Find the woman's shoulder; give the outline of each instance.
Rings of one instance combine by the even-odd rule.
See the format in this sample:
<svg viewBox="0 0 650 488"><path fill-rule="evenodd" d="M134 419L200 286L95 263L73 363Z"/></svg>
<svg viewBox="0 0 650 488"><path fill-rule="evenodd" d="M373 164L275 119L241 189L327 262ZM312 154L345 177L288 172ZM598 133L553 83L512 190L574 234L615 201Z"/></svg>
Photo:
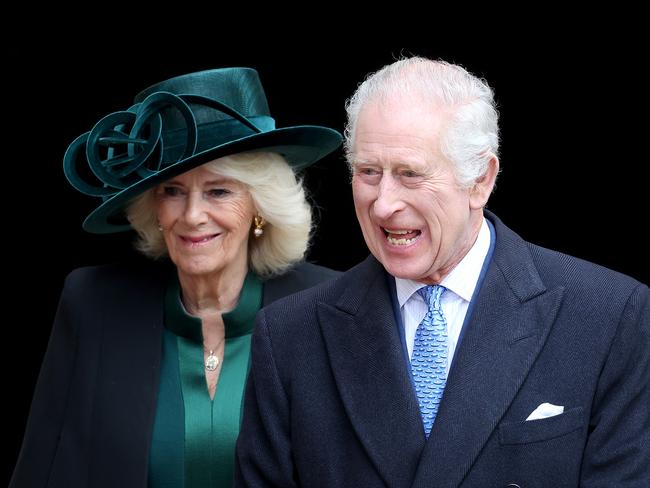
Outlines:
<svg viewBox="0 0 650 488"><path fill-rule="evenodd" d="M341 275L341 272L328 268L310 263L304 262L296 265L281 275L272 278L266 281L264 285L264 306L282 297L310 288L326 281L334 279Z"/></svg>
<svg viewBox="0 0 650 488"><path fill-rule="evenodd" d="M64 289L77 291L84 290L92 290L121 287L131 288L165 283L165 278L169 272L169 265L164 262L135 261L123 263L109 264L76 268L67 275L65 282Z"/></svg>
<svg viewBox="0 0 650 488"><path fill-rule="evenodd" d="M302 262L292 268L287 275L292 276L296 279L298 278L306 280L312 280L316 284L329 279L334 278L342 274L342 272L318 265L306 262Z"/></svg>

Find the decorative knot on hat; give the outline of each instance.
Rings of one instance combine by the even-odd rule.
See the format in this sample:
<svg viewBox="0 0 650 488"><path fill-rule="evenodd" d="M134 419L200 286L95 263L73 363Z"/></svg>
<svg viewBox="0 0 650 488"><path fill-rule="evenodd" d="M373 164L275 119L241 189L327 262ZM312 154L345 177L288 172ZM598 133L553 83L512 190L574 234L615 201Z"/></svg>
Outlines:
<svg viewBox="0 0 650 488"><path fill-rule="evenodd" d="M250 120L232 108L216 100L197 95L177 95L165 92L158 92L149 96L142 102L125 111L114 112L101 119L90 132L84 133L71 143L64 156L64 173L70 182L78 191L91 196L109 197L145 178L155 175L163 168L195 155L201 148L197 146L199 130L193 111L188 104L197 104L218 110L232 117L232 119L217 121L223 142L231 141L236 131L239 138L264 131ZM172 131L163 138L163 119L160 112L170 109L176 109L185 122L185 128ZM251 117L267 130L274 129L274 120L270 117ZM93 174L78 171L78 164L87 164ZM214 123L201 126L202 132L215 131ZM214 137L210 137L210 145L218 144ZM102 183L92 181L92 174Z"/></svg>

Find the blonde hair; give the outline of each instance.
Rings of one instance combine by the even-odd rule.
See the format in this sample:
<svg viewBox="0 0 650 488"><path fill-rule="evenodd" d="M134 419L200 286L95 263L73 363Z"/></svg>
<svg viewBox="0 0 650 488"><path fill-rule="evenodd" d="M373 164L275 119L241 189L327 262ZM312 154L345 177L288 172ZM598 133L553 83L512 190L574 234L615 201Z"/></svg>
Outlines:
<svg viewBox="0 0 650 488"><path fill-rule="evenodd" d="M281 274L294 264L302 260L308 248L312 226L311 208L307 201L304 187L284 158L277 153L263 152L250 152L227 156L204 164L211 172L239 181L247 187L258 213L266 221L263 237L249 239L249 261L251 267L261 278ZM163 236L158 228L154 189L149 190L133 199L126 209L127 218L138 234L138 239L135 244L136 248L147 256L156 259L167 255L167 250Z"/></svg>

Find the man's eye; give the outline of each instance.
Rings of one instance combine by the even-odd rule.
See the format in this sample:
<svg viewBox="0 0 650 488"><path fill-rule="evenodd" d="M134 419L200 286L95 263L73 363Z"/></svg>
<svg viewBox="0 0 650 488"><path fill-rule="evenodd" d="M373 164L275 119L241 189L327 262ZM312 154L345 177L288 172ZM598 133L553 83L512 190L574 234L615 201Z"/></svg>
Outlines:
<svg viewBox="0 0 650 488"><path fill-rule="evenodd" d="M414 171L410 170L406 170L402 172L402 176L409 178L416 177L418 176L418 173Z"/></svg>

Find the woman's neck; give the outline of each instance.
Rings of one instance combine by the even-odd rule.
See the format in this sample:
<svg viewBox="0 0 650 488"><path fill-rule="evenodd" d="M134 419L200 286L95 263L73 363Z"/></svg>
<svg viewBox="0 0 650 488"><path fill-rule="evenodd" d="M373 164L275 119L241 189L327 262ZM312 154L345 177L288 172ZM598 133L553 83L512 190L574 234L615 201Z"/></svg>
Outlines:
<svg viewBox="0 0 650 488"><path fill-rule="evenodd" d="M182 293L182 301L189 314L203 319L228 312L236 308L248 269L247 264L225 268L218 273L207 275L186 275L179 270L178 275Z"/></svg>

